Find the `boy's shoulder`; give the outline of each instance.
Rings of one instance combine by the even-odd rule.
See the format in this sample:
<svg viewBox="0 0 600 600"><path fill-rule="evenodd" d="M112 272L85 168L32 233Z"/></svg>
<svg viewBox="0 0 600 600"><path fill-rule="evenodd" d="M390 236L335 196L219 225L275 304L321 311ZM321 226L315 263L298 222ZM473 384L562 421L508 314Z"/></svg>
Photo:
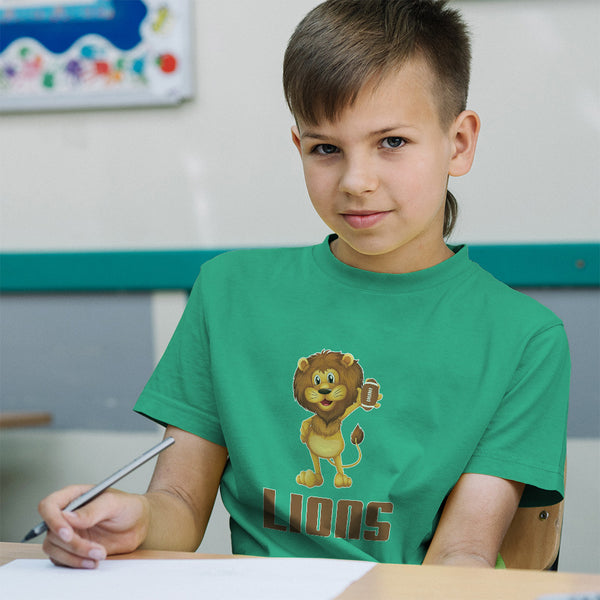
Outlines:
<svg viewBox="0 0 600 600"><path fill-rule="evenodd" d="M302 265L306 266L312 255L312 246L304 247L270 247L237 249L229 250L218 255L203 264L200 271L200 278L206 282L217 284L221 282L231 285L235 282L241 285L246 284L254 280L272 280L276 278L285 279L296 276Z"/></svg>
<svg viewBox="0 0 600 600"><path fill-rule="evenodd" d="M524 326L536 325L540 327L558 325L562 325L561 319L551 310L532 297L521 291L511 287L498 279L491 273L476 263L473 263L477 275L476 279L477 291L481 296L482 302L489 307L490 311L504 314L514 322L520 323Z"/></svg>
<svg viewBox="0 0 600 600"><path fill-rule="evenodd" d="M243 268L266 265L276 262L295 260L302 254L310 252L311 246L304 247L274 247L244 248L228 250L216 256L203 265L203 269L206 267L217 270Z"/></svg>

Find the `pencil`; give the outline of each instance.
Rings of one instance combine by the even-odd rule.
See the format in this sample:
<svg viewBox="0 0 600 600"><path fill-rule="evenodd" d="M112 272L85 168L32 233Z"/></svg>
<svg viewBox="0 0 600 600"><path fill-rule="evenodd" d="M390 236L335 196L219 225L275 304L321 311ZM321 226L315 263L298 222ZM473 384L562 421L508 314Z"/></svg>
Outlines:
<svg viewBox="0 0 600 600"><path fill-rule="evenodd" d="M101 482L69 503L63 510L70 512L80 508L91 501L115 483L164 450L175 442L174 437L168 437L161 442L144 453L130 463L123 467ZM46 523L42 521L28 532L20 543L28 541L44 533L48 529Z"/></svg>

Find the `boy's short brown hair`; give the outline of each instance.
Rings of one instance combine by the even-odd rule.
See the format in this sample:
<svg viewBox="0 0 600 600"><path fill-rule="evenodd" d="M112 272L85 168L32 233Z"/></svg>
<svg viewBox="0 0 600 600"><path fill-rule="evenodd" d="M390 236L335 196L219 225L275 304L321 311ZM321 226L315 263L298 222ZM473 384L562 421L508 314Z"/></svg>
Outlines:
<svg viewBox="0 0 600 600"><path fill-rule="evenodd" d="M284 58L283 81L286 100L296 120L309 124L316 124L322 120L334 120L344 109L352 104L366 83L376 83L414 57L423 58L433 74L434 87L432 92L437 103L441 127L447 128L466 107L470 75L471 48L467 28L459 13L447 7L445 0L327 0L308 13L298 26L290 39ZM444 235L449 235L456 221L457 205L453 195L448 191L445 212Z"/></svg>

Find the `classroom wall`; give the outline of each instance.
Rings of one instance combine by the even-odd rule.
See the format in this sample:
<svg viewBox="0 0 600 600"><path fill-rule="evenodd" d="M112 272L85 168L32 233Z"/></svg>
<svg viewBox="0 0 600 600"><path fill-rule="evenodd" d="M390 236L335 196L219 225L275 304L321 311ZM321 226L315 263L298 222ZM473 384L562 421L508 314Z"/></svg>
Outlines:
<svg viewBox="0 0 600 600"><path fill-rule="evenodd" d="M286 42L300 17L317 3L313 0L261 0L257 2L234 0L229 2L201 1L195 2L195 98L177 108L92 111L1 116L0 163L1 199L0 250L116 248L226 247L310 243L321 238L325 230L307 202L299 161L290 139L291 118L284 103L281 88L281 61ZM474 56L470 106L479 112L483 123L476 162L470 175L451 181L462 208L456 239L476 243L588 241L598 239L600 174L598 165L600 117L598 107L600 41L597 35L600 7L596 0L473 0L451 3L462 9L472 28Z"/></svg>
<svg viewBox="0 0 600 600"><path fill-rule="evenodd" d="M289 138L290 117L283 101L280 83L281 57L288 37L301 16L317 3L313 0L243 2L195 2L195 99L175 108L0 115L0 251L24 251L147 248L217 248L315 243L327 233L307 201L299 162ZM473 81L470 105L482 116L483 126L475 166L469 176L450 182L462 209L455 240L476 243L596 242L600 236L600 183L599 40L600 4L595 0L476 0L451 3L462 9L472 27L474 39ZM35 506L41 495L71 481L96 481L160 437L158 429L130 414L130 408L168 338L185 301L181 294L13 297L0 298L0 339L13 340L0 356L0 403L16 400L24 408L34 406L43 394L56 417L52 428L0 433L0 540L16 541L35 520ZM569 473L561 569L600 572L600 454L598 408L596 320L584 335L577 325L577 347L583 364L575 413L578 435L569 435ZM593 315L599 312L598 290L570 290L565 311ZM220 506L203 549L227 552L226 516ZM140 492L147 483L149 467L123 486ZM64 372L75 355L78 367L67 374L70 403L64 404ZM76 414L68 409L77 399L95 409ZM45 359L31 360L32 343ZM6 377L17 372L25 387ZM77 354L70 351L78 339Z"/></svg>

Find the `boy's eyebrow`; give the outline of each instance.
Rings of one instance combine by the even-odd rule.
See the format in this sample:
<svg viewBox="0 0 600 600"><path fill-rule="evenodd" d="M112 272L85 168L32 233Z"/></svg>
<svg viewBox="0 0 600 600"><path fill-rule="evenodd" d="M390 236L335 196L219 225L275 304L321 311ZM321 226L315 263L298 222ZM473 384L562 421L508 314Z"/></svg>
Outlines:
<svg viewBox="0 0 600 600"><path fill-rule="evenodd" d="M410 125L402 124L392 126L383 128L369 133L368 136L371 137L377 136L384 135L392 131L400 129L415 129L415 127ZM307 131L300 134L301 139L308 138L316 139L320 139L330 137L326 135L316 132L311 131Z"/></svg>

